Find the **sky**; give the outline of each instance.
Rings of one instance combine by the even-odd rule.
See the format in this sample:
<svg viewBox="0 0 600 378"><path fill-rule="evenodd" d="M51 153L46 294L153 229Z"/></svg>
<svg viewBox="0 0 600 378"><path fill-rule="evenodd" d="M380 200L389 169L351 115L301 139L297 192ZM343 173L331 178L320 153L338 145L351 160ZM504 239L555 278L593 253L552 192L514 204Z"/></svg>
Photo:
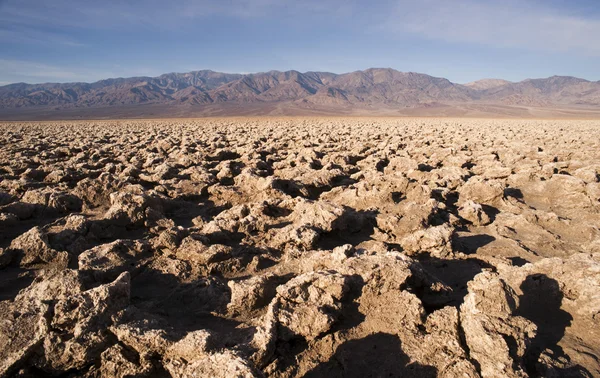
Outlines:
<svg viewBox="0 0 600 378"><path fill-rule="evenodd" d="M418 72L446 78L456 83L464 83L484 78L500 78L513 81L557 75L575 76L594 81L600 80L600 0L261 0L0 0L0 85L18 82L90 82L111 77L156 76L165 73L210 69L221 72L249 73L273 70L323 71L342 73L376 67L388 67L407 72Z"/></svg>

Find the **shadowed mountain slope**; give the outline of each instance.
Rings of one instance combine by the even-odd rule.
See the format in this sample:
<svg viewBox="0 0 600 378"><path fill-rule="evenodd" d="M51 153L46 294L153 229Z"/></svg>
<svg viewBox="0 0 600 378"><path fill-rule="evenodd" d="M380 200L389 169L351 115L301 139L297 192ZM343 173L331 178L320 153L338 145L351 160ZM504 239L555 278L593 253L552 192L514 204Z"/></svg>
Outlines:
<svg viewBox="0 0 600 378"><path fill-rule="evenodd" d="M546 108L563 107L583 107L592 108L600 106L600 83L572 77L555 76L543 79L529 79L515 83L497 79L485 79L463 85L450 82L446 79L413 72L400 72L392 69L372 68L367 70L341 74L321 72L273 71L246 75L221 73L207 70L184 73L172 73L154 77L140 77L109 79L91 83L62 83L31 84L19 83L0 87L0 107L4 112L17 110L50 108L54 110L87 109L143 105L180 106L225 106L229 108L254 106L263 109L281 106L305 108L321 107L324 112L335 113L343 109L390 109L465 106L526 106Z"/></svg>

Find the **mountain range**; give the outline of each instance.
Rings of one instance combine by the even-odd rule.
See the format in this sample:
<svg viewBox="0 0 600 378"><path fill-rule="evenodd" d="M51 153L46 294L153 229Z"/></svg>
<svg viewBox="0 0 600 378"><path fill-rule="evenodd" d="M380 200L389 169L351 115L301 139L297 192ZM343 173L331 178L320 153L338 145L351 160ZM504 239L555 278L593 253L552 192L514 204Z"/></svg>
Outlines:
<svg viewBox="0 0 600 378"><path fill-rule="evenodd" d="M425 112L435 113L449 109L473 109L483 112L519 113L519 109L540 109L590 113L600 112L600 81L595 82L568 76L557 76L513 82L497 79L485 79L462 85L448 80L419 73L403 72L387 68L373 68L344 74L323 72L273 71L251 74L231 74L205 70L186 73L170 73L155 77L140 77L109 79L91 83L56 83L34 84L17 83L0 87L0 118L27 118L27 114L36 115L50 114L51 118L62 114L69 118L79 115L108 115L141 116L152 114L152 108L162 115L167 117L171 111L174 115L281 114L311 112L322 114L374 113L381 114L417 114Z"/></svg>

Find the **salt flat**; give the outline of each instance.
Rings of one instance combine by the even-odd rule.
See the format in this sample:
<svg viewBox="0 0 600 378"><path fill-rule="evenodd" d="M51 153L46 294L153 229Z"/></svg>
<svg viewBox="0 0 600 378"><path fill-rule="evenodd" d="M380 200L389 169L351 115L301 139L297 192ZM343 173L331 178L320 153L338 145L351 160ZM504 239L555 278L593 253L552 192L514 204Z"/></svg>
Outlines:
<svg viewBox="0 0 600 378"><path fill-rule="evenodd" d="M299 117L30 122L0 123L0 376L63 376L290 377L441 376L449 377L600 376L600 121L350 117L315 118Z"/></svg>

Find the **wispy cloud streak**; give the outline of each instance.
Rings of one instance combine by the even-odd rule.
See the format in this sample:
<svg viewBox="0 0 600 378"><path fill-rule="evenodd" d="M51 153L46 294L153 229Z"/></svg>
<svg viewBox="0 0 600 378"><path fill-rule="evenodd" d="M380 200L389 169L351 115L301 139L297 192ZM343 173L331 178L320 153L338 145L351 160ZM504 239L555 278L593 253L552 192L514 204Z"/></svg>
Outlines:
<svg viewBox="0 0 600 378"><path fill-rule="evenodd" d="M55 26L56 27L73 27L105 29L110 28L124 28L139 26L163 27L181 25L182 21L219 15L237 18L259 18L273 16L293 16L304 15L308 16L346 14L358 0L306 0L302 1L290 0L182 0L171 2L160 0L134 0L124 1L106 0L101 2L86 0L55 0L47 2L32 0L8 0L0 4L0 22L14 24Z"/></svg>
<svg viewBox="0 0 600 378"><path fill-rule="evenodd" d="M512 0L496 1L455 0L426 0L415 2L408 0L399 0L389 19L381 26L385 30L405 35L410 34L453 43L468 43L484 45L489 47L518 48L537 51L562 52L577 52L588 55L600 55L600 19L584 18L580 16L566 15L558 10L524 1L518 2Z"/></svg>
<svg viewBox="0 0 600 378"><path fill-rule="evenodd" d="M40 81L59 82L91 82L102 79L120 77L141 76L145 75L150 76L154 76L160 73L144 67L130 67L126 68L115 65L112 70L96 69L83 66L62 66L52 65L34 61L6 59L0 59L0 71L2 74L3 82L18 82L39 83Z"/></svg>

